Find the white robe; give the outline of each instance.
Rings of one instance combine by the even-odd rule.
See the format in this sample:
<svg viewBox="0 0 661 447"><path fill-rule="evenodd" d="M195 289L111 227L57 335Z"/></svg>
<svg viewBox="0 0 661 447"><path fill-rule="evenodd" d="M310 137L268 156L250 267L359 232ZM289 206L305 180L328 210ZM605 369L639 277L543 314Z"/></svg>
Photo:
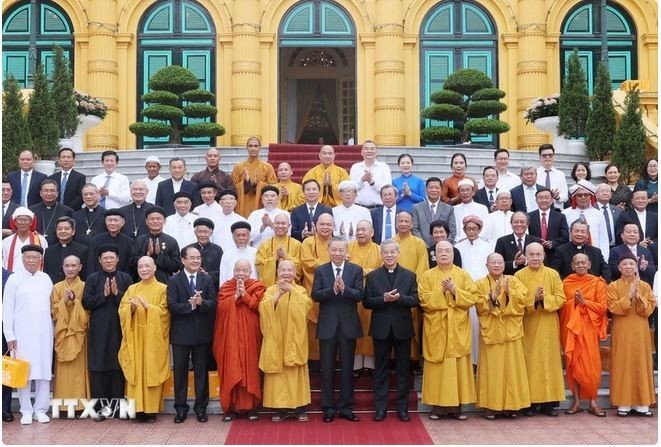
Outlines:
<svg viewBox="0 0 661 447"><path fill-rule="evenodd" d="M154 179L150 179L147 177L141 179L146 185L148 189L148 193L145 201L154 205L156 197L158 185L161 181L166 180L165 178L158 174Z"/></svg>
<svg viewBox="0 0 661 447"><path fill-rule="evenodd" d="M222 206L215 202L211 205L201 204L192 211L200 217L209 218L214 224L214 228L211 241L221 247L225 252L235 247L231 232L231 225L236 222L243 221L247 220L235 212L233 212L227 215L223 213Z"/></svg>
<svg viewBox="0 0 661 447"><path fill-rule="evenodd" d="M484 222L486 222L489 212L486 206L472 201L467 204L461 203L453 207L456 225L456 230L455 241L460 241L466 237L466 236L463 230L463 218L470 215L476 215ZM463 264L463 257L462 262Z"/></svg>
<svg viewBox="0 0 661 447"><path fill-rule="evenodd" d="M289 217L289 212L277 207L269 211L263 208L255 210L249 215L247 219L251 226L251 245L254 247L258 247L264 241L273 237L274 235L274 230L270 227L266 227L262 233L260 231L264 214L268 214L272 221L277 215L284 213ZM290 235L290 231L288 231L288 235Z"/></svg>
<svg viewBox="0 0 661 447"><path fill-rule="evenodd" d="M50 301L53 285L48 275L40 271L32 274L24 270L10 275L6 283L3 295L3 331L7 341L17 340L16 358L30 362L28 380L52 380L53 326L50 309Z"/></svg>
<svg viewBox="0 0 661 447"><path fill-rule="evenodd" d="M332 208L332 212L334 219L334 228L333 235L340 237L340 227L344 222L344 229L345 233L344 238L349 241L356 239L355 235L357 223L361 220L366 220L372 222L370 211L366 207L354 204L348 208L343 205L340 205ZM395 230L393 225L393 235Z"/></svg>
<svg viewBox="0 0 661 447"><path fill-rule="evenodd" d="M189 212L185 216L181 216L177 213L176 213L167 217L163 230L163 232L175 238L180 248L182 248L197 241L194 231L193 222L200 217Z"/></svg>
<svg viewBox="0 0 661 447"><path fill-rule="evenodd" d="M8 264L9 254L13 238L16 238L16 242L14 250L14 254L13 267L11 271L16 272L21 272L25 270L22 260L21 248L26 245L31 245L31 237L26 238L26 241L21 241L16 234L2 239L2 260L4 269L8 269ZM39 235L40 245L45 250L48 246L46 239L41 235Z"/></svg>
<svg viewBox="0 0 661 447"><path fill-rule="evenodd" d="M498 238L505 235L512 234L511 219L513 212L511 211L503 212L498 210L489 214L486 221L484 223L484 227L479 237L495 246L495 244Z"/></svg>
<svg viewBox="0 0 661 447"><path fill-rule="evenodd" d="M245 259L249 261L251 265L251 271L250 278L258 279L255 263L256 259L257 248L251 247L250 246L240 249L235 246L231 249L223 253L220 264L219 279L219 288L226 281L234 277L233 271L235 263L240 259Z"/></svg>

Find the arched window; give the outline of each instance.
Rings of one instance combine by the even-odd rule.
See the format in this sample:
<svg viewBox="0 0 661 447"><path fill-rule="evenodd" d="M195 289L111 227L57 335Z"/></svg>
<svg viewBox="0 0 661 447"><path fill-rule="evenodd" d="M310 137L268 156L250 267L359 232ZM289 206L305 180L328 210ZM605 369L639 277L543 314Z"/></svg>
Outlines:
<svg viewBox="0 0 661 447"><path fill-rule="evenodd" d="M61 46L66 57L73 62L73 27L66 13L56 4L50 1L38 0L34 4L29 1L20 2L3 14L2 50L3 80L10 72L18 82L21 88L32 85L34 71L38 63L42 64L48 74L53 68L53 45Z"/></svg>
<svg viewBox="0 0 661 447"><path fill-rule="evenodd" d="M209 90L218 95L215 83L215 28L209 14L203 7L193 0L166 0L157 2L146 11L140 22L138 40L137 106L138 118L141 119L140 112L145 106L140 97L149 90L148 85L149 78L161 68L171 65L180 65L189 69L195 74L200 82L200 88ZM167 143L167 138L138 137L137 146L141 148L150 145ZM211 138L184 138L182 143L187 144L209 146L216 142Z"/></svg>
<svg viewBox="0 0 661 447"><path fill-rule="evenodd" d="M430 94L441 88L449 75L462 68L473 68L483 71L497 83L497 30L494 22L488 12L477 3L460 0L448 0L439 3L427 13L420 30L421 44L421 79L420 92L422 109L430 104ZM473 143L497 144L497 136L487 135L472 136ZM436 124L430 120L421 120L421 129Z"/></svg>
<svg viewBox="0 0 661 447"><path fill-rule="evenodd" d="M568 13L562 26L560 61L561 73L564 79L565 64L574 48L578 49L581 62L587 74L588 92L592 94L598 63L601 59L601 40L604 28L607 36L608 46L608 65L613 88L617 89L624 80L637 78L636 44L636 31L632 20L627 12L617 4L608 2L606 8L606 23L602 25L600 0L591 0L579 4Z"/></svg>

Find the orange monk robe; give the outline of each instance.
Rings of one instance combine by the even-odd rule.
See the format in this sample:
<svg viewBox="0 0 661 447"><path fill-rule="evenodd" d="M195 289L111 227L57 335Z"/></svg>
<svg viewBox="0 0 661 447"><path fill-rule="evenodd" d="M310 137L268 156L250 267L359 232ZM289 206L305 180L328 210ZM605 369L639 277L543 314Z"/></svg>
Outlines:
<svg viewBox="0 0 661 447"><path fill-rule="evenodd" d="M278 208L291 212L295 207L304 203L305 199L301 185L290 180L285 182L279 181L275 186L280 190L283 186L287 191L287 196L280 194L279 199Z"/></svg>
<svg viewBox="0 0 661 447"><path fill-rule="evenodd" d="M257 271L258 277L263 283L265 287L269 287L277 282L277 266L278 262L276 253L279 247L282 247L286 253L284 260L290 260L295 264L296 274L296 281L300 282L302 273L301 268L300 254L301 248L301 242L289 236L281 237L275 236L262 242L257 251L255 264Z"/></svg>
<svg viewBox="0 0 661 447"><path fill-rule="evenodd" d="M332 208L341 204L342 203L338 187L339 187L340 182L351 179L348 172L343 168L331 163L326 169L321 163L308 171L301 182L304 183L309 179L315 179L319 184L321 188L319 200L322 204ZM324 180L327 171L329 173L331 181L331 185L327 186L324 185Z"/></svg>
<svg viewBox="0 0 661 447"><path fill-rule="evenodd" d="M363 285L364 285L367 274L375 269L379 268L382 264L379 245L370 241L362 247L356 240L349 242L348 251L350 261L363 267ZM368 335L371 317L371 310L365 309L361 301L358 305L358 312L361 323L362 329L364 335L356 340L356 350L354 354L374 357L374 350L372 338Z"/></svg>
<svg viewBox="0 0 661 447"><path fill-rule="evenodd" d="M127 397L136 401L136 412L157 413L163 410L163 385L170 375L169 342L170 315L167 306L167 287L153 277L130 286L123 297L118 310L122 332L122 340L118 356L119 362L126 379ZM130 300L141 296L147 303L147 310L140 304L132 312Z"/></svg>
<svg viewBox="0 0 661 447"><path fill-rule="evenodd" d="M606 283L602 278L588 274L584 275L572 274L563 280L563 285L566 301L560 312L561 341L565 355L565 365L568 388L574 393L575 383L579 385L580 399L596 399L601 378L601 358L599 348L599 340L606 340L608 323ZM578 304L575 299L575 294L580 289L585 300L585 305Z"/></svg>
<svg viewBox="0 0 661 447"><path fill-rule="evenodd" d="M254 279L248 279L244 281L246 293L235 300L236 280L232 278L222 285L218 293L213 345L213 353L217 364L220 384L220 399L222 411L227 412L233 410L251 410L256 408L261 401L260 375L258 366L261 343L261 335L258 309L265 292L265 288L262 282Z"/></svg>
<svg viewBox="0 0 661 447"><path fill-rule="evenodd" d="M53 392L53 398L90 398L90 390L87 363L87 335L89 316L82 305L82 300L85 283L78 276L72 281L66 279L54 285L51 297L51 313L55 324L54 333L55 368ZM68 288L74 293L74 300L69 300L64 294ZM82 406L76 409L82 410Z"/></svg>
<svg viewBox="0 0 661 447"><path fill-rule="evenodd" d="M318 235L312 237L308 237L302 242L301 253L301 265L303 276L302 283L310 296L314 277L314 273L317 267L326 263L330 262L330 255L328 251L328 244L330 240L321 239ZM319 311L319 303L313 301L313 305L308 314L308 328L309 360L319 360L319 346L316 334Z"/></svg>
<svg viewBox="0 0 661 447"><path fill-rule="evenodd" d="M629 298L631 282L627 282L622 278L607 285L608 309L612 313L611 344L610 395L612 406L648 406L655 403L655 387L653 378L652 351L648 318L656 306L656 300L649 285L640 280L639 294L642 299L642 305L636 299L633 303Z"/></svg>
<svg viewBox="0 0 661 447"><path fill-rule="evenodd" d="M235 165L232 171L231 178L238 196L238 203L235 210L236 213L246 218L255 210L261 207L261 192L263 187L274 184L278 181L273 168L268 162L258 159L253 160L246 160ZM246 168L249 173L250 181L252 186L246 190L243 178L243 173Z"/></svg>

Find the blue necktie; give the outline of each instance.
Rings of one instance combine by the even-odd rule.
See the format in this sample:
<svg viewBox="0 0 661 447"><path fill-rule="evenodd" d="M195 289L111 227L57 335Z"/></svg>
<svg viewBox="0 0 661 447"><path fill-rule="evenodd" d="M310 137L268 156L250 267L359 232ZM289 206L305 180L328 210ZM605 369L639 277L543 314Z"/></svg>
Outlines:
<svg viewBox="0 0 661 447"><path fill-rule="evenodd" d="M389 239L391 239L392 235L392 231L391 212L391 208L386 209L385 228L385 235L384 240Z"/></svg>
<svg viewBox="0 0 661 447"><path fill-rule="evenodd" d="M191 296L194 295L195 295L196 291L195 279L195 275L190 275L190 280Z"/></svg>
<svg viewBox="0 0 661 447"><path fill-rule="evenodd" d="M65 172L62 177L61 182L60 200L60 204L64 204L64 195L67 183L68 175L69 174Z"/></svg>
<svg viewBox="0 0 661 447"><path fill-rule="evenodd" d="M28 178L29 174L28 173L24 173L21 185L21 205L25 207L28 207L27 199L28 193Z"/></svg>

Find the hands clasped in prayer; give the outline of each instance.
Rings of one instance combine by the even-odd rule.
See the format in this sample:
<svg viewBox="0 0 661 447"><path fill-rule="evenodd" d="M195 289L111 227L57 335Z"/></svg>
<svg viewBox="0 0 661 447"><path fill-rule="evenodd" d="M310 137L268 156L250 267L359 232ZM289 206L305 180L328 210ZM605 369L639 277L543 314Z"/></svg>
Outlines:
<svg viewBox="0 0 661 447"><path fill-rule="evenodd" d="M146 311L148 308L148 304L146 300L140 296L136 296L130 300L132 313L134 313L138 306L141 305Z"/></svg>
<svg viewBox="0 0 661 447"><path fill-rule="evenodd" d="M116 280L114 277L111 277L106 279L106 281L104 285L104 295L106 298L112 295L113 296L117 296L119 292Z"/></svg>
<svg viewBox="0 0 661 447"><path fill-rule="evenodd" d="M392 290L384 293L384 302L394 302L399 300L400 296L396 288Z"/></svg>

